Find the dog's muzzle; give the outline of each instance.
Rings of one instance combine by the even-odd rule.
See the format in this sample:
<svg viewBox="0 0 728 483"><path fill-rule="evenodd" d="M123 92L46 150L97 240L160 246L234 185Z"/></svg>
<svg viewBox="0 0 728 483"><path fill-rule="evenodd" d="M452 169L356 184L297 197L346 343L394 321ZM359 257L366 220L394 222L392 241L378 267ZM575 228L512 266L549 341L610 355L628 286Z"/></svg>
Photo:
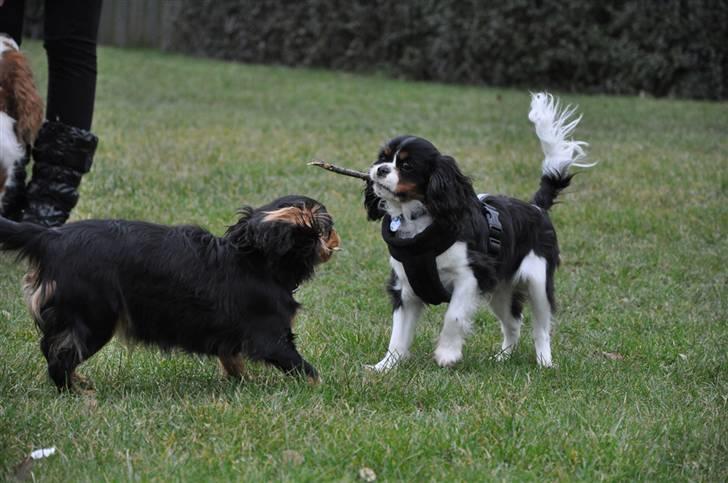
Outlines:
<svg viewBox="0 0 728 483"><path fill-rule="evenodd" d="M321 247L319 252L320 258L322 262L326 262L330 259L334 252L341 250L340 246L341 240L338 234L335 229L332 229L327 238L321 237Z"/></svg>

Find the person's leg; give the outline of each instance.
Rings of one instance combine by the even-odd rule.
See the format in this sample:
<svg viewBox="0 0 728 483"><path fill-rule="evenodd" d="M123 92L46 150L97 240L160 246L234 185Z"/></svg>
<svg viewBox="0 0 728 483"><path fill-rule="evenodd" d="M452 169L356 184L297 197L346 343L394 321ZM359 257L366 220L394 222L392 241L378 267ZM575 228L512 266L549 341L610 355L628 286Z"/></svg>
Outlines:
<svg viewBox="0 0 728 483"><path fill-rule="evenodd" d="M56 121L85 130L91 129L94 106L97 72L97 63L96 48L102 0L46 0L45 5L44 46L48 59L48 89L46 118L50 121Z"/></svg>
<svg viewBox="0 0 728 483"><path fill-rule="evenodd" d="M94 108L97 66L96 45L102 0L47 0L45 4L44 45L48 60L48 89L46 115L47 122L43 126L33 148L33 175L28 187L28 201L23 220L50 226L58 226L65 222L78 199L78 188L82 177L90 168L98 140L90 131Z"/></svg>
<svg viewBox="0 0 728 483"><path fill-rule="evenodd" d="M25 5L25 0L5 0L0 7L0 33L5 33L14 39L17 44L20 45L22 40L23 24Z"/></svg>

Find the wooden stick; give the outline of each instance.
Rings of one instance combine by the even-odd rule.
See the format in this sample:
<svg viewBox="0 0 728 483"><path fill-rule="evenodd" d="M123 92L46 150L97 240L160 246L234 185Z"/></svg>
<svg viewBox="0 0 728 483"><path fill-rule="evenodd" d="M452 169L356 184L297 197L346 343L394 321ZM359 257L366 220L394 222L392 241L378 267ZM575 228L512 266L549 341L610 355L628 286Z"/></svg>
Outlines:
<svg viewBox="0 0 728 483"><path fill-rule="evenodd" d="M335 173L368 181L370 179L367 173L362 172L346 168L339 167L331 163L326 162L318 160L313 161L308 163L309 166L316 166L327 170Z"/></svg>

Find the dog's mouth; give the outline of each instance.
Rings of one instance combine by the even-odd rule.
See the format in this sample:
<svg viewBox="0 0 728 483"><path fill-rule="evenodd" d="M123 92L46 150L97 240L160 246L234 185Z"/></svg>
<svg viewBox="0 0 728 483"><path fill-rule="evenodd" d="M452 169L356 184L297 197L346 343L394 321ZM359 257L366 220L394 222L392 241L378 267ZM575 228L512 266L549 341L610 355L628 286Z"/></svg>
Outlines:
<svg viewBox="0 0 728 483"><path fill-rule="evenodd" d="M341 239L336 230L332 229L327 238L321 237L321 246L319 251L319 255L321 262L325 262L329 261L333 254L333 253L341 250L340 245Z"/></svg>
<svg viewBox="0 0 728 483"><path fill-rule="evenodd" d="M409 196L409 192L396 192L382 184L374 180L374 186L378 192L379 193L375 193L381 197L387 198L388 197L392 199L403 200L407 199Z"/></svg>

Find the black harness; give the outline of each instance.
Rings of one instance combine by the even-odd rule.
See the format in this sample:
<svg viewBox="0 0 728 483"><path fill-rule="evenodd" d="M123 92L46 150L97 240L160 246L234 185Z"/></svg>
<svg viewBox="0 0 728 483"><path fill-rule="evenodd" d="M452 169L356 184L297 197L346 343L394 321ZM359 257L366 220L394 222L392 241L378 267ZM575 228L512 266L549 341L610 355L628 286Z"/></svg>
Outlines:
<svg viewBox="0 0 728 483"><path fill-rule="evenodd" d="M488 253L496 259L500 259L502 242L503 230L499 217L499 213L495 207L491 204L487 203L488 194L482 194L478 196L478 198L481 204L481 209L485 217L488 224Z"/></svg>
<svg viewBox="0 0 728 483"><path fill-rule="evenodd" d="M412 289L419 298L427 304L438 305L445 302L449 302L452 294L443 286L438 274L436 262L436 257L443 253L457 241L456 234L434 222L422 232L411 238L397 238L399 223L397 219L392 219L389 215L385 215L382 224L382 236L388 247L390 255L402 264ZM503 231L496 208L485 202L486 194L480 198L482 212L488 224L488 253L496 259L500 259Z"/></svg>

